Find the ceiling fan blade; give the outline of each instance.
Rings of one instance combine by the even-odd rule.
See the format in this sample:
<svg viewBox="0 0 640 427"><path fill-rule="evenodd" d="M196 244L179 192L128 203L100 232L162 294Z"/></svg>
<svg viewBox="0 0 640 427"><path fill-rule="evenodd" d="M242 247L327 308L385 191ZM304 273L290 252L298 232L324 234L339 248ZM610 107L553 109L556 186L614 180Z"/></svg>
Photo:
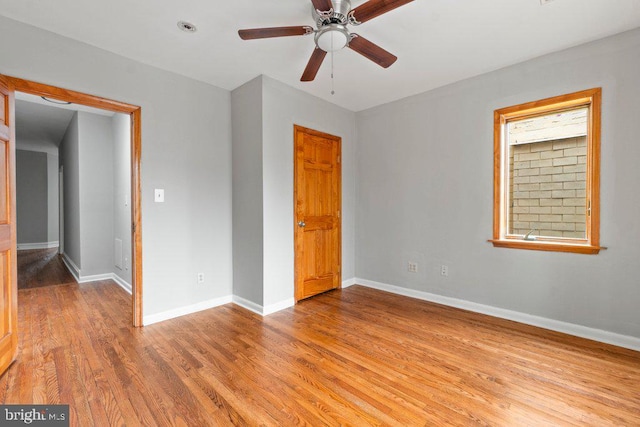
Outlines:
<svg viewBox="0 0 640 427"><path fill-rule="evenodd" d="M247 29L239 30L238 33L241 39L246 40L277 37L292 36L299 36L313 33L313 28L309 26L290 26L286 27L277 27L265 28Z"/></svg>
<svg viewBox="0 0 640 427"><path fill-rule="evenodd" d="M333 6L330 0L311 0L312 4L313 2L313 7L317 10L324 12L328 11L333 8Z"/></svg>
<svg viewBox="0 0 640 427"><path fill-rule="evenodd" d="M369 1L359 6L351 11L351 15L353 16L357 23L361 23L365 22L390 11L413 1L414 0L369 0Z"/></svg>
<svg viewBox="0 0 640 427"><path fill-rule="evenodd" d="M305 82L314 80L319 69L327 53L323 50L316 47L313 52L311 57L305 69L301 78L301 81Z"/></svg>
<svg viewBox="0 0 640 427"><path fill-rule="evenodd" d="M353 37L348 45L351 49L359 53L384 68L387 68L393 64L397 59L397 57L384 49L364 38L356 34L352 34Z"/></svg>

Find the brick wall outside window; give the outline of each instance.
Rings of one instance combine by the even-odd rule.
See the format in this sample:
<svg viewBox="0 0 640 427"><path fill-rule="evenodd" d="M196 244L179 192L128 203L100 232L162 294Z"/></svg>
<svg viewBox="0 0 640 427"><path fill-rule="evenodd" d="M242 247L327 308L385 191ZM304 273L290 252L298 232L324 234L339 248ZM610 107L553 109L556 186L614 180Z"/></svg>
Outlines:
<svg viewBox="0 0 640 427"><path fill-rule="evenodd" d="M510 181L509 194L511 205L509 220L509 234L524 235L533 229L532 236L540 236L574 238L586 238L586 173L587 145L586 136L581 136L549 141L528 143L511 146L509 150L509 161Z"/></svg>

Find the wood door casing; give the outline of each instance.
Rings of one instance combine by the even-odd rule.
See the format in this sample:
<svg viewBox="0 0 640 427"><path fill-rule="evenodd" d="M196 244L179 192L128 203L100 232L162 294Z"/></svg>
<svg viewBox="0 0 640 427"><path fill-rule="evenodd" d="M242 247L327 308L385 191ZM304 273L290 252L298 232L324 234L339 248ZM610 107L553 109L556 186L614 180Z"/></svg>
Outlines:
<svg viewBox="0 0 640 427"><path fill-rule="evenodd" d="M303 299L341 286L341 138L295 125L294 130L294 194L295 206L294 219L295 263L295 300L299 301Z"/></svg>
<svg viewBox="0 0 640 427"><path fill-rule="evenodd" d="M10 76L4 76L0 75L0 79L8 81L13 91L22 92L39 96L43 96L59 100L129 115L131 122L131 197L132 219L132 321L134 326L139 327L143 326L142 300L143 296L142 255L141 173L142 115L141 107L135 105L45 84Z"/></svg>
<svg viewBox="0 0 640 427"><path fill-rule="evenodd" d="M0 322L0 374L4 373L9 366L15 359L18 341L17 334L17 280L16 257L16 209L15 186L15 141L14 98L13 91L8 80L0 75L0 307L1 311Z"/></svg>

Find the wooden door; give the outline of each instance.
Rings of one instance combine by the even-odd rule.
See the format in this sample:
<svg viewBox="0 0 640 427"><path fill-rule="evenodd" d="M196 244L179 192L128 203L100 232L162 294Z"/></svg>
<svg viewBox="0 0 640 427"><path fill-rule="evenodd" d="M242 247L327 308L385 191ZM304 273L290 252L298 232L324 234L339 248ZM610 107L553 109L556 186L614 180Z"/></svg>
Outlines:
<svg viewBox="0 0 640 427"><path fill-rule="evenodd" d="M295 182L294 186L295 208L294 222L295 258L295 297L296 301L333 289L341 288L341 169L340 165L341 147L341 138L298 126L294 127L295 158L294 167Z"/></svg>
<svg viewBox="0 0 640 427"><path fill-rule="evenodd" d="M15 358L17 346L17 277L15 253L16 249L15 194L15 175L14 166L15 162L14 103L13 91L9 87L8 81L0 75L0 307L1 311L0 322L0 374L4 373Z"/></svg>

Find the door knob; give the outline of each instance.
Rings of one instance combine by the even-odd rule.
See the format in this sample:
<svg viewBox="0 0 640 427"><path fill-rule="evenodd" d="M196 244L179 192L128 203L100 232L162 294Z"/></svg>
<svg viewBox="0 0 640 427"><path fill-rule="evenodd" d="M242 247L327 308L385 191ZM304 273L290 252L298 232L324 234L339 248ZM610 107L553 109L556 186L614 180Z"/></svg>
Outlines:
<svg viewBox="0 0 640 427"><path fill-rule="evenodd" d="M299 227L305 227L306 225L307 224L303 221L299 221L298 224Z"/></svg>

